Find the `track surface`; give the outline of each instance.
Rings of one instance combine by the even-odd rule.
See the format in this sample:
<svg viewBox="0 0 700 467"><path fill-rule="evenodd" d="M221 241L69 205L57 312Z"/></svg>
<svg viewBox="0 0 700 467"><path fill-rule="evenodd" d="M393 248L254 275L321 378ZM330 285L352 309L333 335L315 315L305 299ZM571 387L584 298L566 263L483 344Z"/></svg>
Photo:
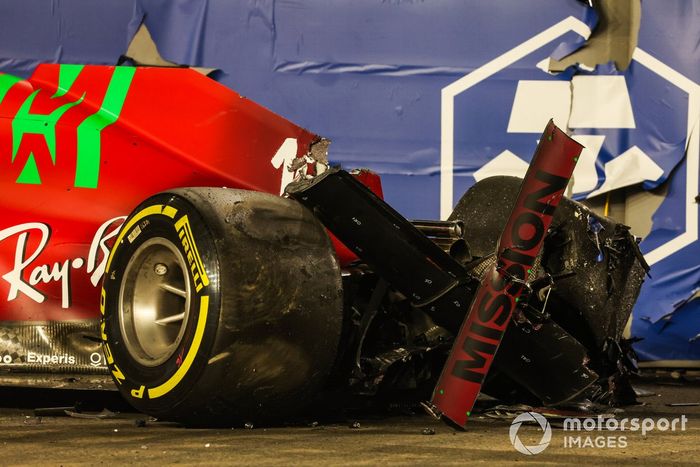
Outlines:
<svg viewBox="0 0 700 467"><path fill-rule="evenodd" d="M238 464L251 465L330 464L381 465L423 464L438 465L483 462L505 464L517 462L583 464L647 464L691 463L700 458L700 407L667 407L670 402L700 402L700 383L640 382L636 386L660 395L640 398L645 405L628 408L617 417L688 417L685 431L651 431L644 438L640 432L579 432L576 436L627 436L627 448L571 448L563 446L564 440L571 432L564 432L554 420L551 444L542 454L528 456L518 453L512 446L509 436L510 421L473 417L466 432L458 432L424 415L379 417L362 416L358 419L360 428L350 428L353 420L275 428L187 429L168 423L147 421L144 426L138 426L146 417L128 411L114 395L78 393L88 406L122 409L115 419L83 419L53 416L35 417L33 408L64 404L77 393L4 388L0 390L0 465L29 464L65 465L80 464ZM524 426L517 432L524 444L535 444L543 435L538 426ZM423 434L424 429L434 429L435 435Z"/></svg>

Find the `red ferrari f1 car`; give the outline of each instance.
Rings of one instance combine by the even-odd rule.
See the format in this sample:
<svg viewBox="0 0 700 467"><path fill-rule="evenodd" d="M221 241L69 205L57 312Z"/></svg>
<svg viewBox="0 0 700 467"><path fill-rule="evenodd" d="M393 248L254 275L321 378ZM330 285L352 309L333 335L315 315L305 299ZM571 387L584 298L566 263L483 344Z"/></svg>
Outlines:
<svg viewBox="0 0 700 467"><path fill-rule="evenodd" d="M0 74L0 177L3 215L0 226L0 384L64 386L111 376L120 392L135 408L158 417L195 425L278 420L298 413L313 402L360 398L421 401L430 397L470 306L477 317L476 340L461 349L468 359L458 362L465 379L477 379L484 392L503 401L558 406L580 402L613 403L625 400L625 377L635 366L622 332L647 269L629 229L564 197L556 208L536 199L553 223L540 231L537 219L514 230L522 244L539 235L544 243L519 275L503 260L503 253L515 262L520 245L497 248L521 188L521 179L500 176L484 180L468 191L446 221L407 221L383 201L379 177L366 170L346 172L328 165L328 141L291 123L197 72L185 69L60 65L41 65L28 80ZM490 272L504 278L500 285L518 299L507 303L477 299L480 282ZM504 339L485 328L492 321ZM484 363L499 347L489 371Z"/></svg>

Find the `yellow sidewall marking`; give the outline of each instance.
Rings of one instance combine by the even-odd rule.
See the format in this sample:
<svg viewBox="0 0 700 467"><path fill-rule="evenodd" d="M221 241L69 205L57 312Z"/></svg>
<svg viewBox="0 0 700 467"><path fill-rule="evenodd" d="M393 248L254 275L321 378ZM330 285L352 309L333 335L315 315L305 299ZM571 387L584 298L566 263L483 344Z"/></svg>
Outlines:
<svg viewBox="0 0 700 467"><path fill-rule="evenodd" d="M209 285L209 280L207 275L197 247L187 215L183 215L175 224L175 229L180 239L188 261L190 266L190 270L195 287L197 292Z"/></svg>
<svg viewBox="0 0 700 467"><path fill-rule="evenodd" d="M115 363L113 366L112 374L117 384L121 385L124 380L126 379L124 375Z"/></svg>
<svg viewBox="0 0 700 467"><path fill-rule="evenodd" d="M105 304L106 296L104 288L101 290L100 303L100 311L101 315L104 315L105 313Z"/></svg>
<svg viewBox="0 0 700 467"><path fill-rule="evenodd" d="M149 398L154 399L163 396L173 389L183 378L187 373L197 354L202 341L208 313L209 296L201 296L199 315L195 332L194 338L185 358L183 362L173 376L164 383L157 387L148 389L148 394Z"/></svg>
<svg viewBox="0 0 700 467"><path fill-rule="evenodd" d="M105 275L109 272L114 253L126 234L135 223L147 216L152 215L161 214L171 218L174 218L177 212L177 209L171 206L165 206L161 204L146 207L137 213L127 224L122 227L109 256L105 270Z"/></svg>
<svg viewBox="0 0 700 467"><path fill-rule="evenodd" d="M145 388L146 387L142 385L139 389L135 389L131 390L131 396L135 398L139 398L139 399L143 398Z"/></svg>
<svg viewBox="0 0 700 467"><path fill-rule="evenodd" d="M162 214L168 217L173 218L174 218L177 212L177 209L171 206L165 206L164 208L163 206Z"/></svg>

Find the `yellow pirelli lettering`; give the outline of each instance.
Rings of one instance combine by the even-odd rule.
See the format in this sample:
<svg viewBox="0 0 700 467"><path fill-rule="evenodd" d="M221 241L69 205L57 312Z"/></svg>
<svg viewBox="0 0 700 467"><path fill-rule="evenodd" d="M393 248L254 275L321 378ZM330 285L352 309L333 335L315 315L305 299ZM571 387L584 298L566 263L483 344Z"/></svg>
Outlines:
<svg viewBox="0 0 700 467"><path fill-rule="evenodd" d="M164 206L161 213L166 216L172 218L170 219L174 218L177 213L177 209L171 206Z"/></svg>
<svg viewBox="0 0 700 467"><path fill-rule="evenodd" d="M106 345L107 338L106 331L106 323L103 321L101 321L100 326L100 334L101 338L105 344Z"/></svg>
<svg viewBox="0 0 700 467"><path fill-rule="evenodd" d="M100 305L100 312L103 317L105 313L105 309L106 293L103 287L101 290Z"/></svg>
<svg viewBox="0 0 700 467"><path fill-rule="evenodd" d="M175 224L175 228L181 241L187 260L189 264L196 292L209 285L209 280L195 242L189 221L188 216L184 214Z"/></svg>
<svg viewBox="0 0 700 467"><path fill-rule="evenodd" d="M117 384L121 385L122 383L126 378L122 371L116 366L118 365L113 365L113 369L111 371Z"/></svg>
<svg viewBox="0 0 700 467"><path fill-rule="evenodd" d="M140 399L144 397L143 396L145 391L145 387L143 384L139 389L135 389L131 390L131 395L132 397Z"/></svg>
<svg viewBox="0 0 700 467"><path fill-rule="evenodd" d="M109 364L113 364L114 362L113 356L110 349L109 344L105 342L103 345L103 350L108 363Z"/></svg>
<svg viewBox="0 0 700 467"><path fill-rule="evenodd" d="M130 231L135 224L146 216L160 214L173 219L177 213L177 209L171 206L156 204L143 209L137 213L122 227L108 258L105 270L105 278L110 270L111 263L113 259L114 253L126 234Z"/></svg>
<svg viewBox="0 0 700 467"><path fill-rule="evenodd" d="M163 396L172 390L182 380L189 370L198 352L202 341L208 313L209 300L209 296L201 296L200 309L194 336L192 343L181 365L171 378L164 383L156 387L148 389L148 394L149 398L154 399Z"/></svg>

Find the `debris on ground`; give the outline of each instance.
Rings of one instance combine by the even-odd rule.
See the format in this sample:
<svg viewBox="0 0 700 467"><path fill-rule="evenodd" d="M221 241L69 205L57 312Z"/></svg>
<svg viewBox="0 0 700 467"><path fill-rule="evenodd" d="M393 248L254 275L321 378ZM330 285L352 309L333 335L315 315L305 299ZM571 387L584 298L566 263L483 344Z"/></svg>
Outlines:
<svg viewBox="0 0 700 467"><path fill-rule="evenodd" d="M87 419L108 419L117 418L117 414L105 408L101 411L96 413L94 412L84 412L69 410L65 410L65 414L70 417L74 418Z"/></svg>
<svg viewBox="0 0 700 467"><path fill-rule="evenodd" d="M71 406L46 407L34 408L34 415L37 417L68 417L86 419L108 419L117 418L118 413L105 408L98 412L92 412L84 411L82 403L77 403Z"/></svg>
<svg viewBox="0 0 700 467"><path fill-rule="evenodd" d="M484 410L482 413L485 417L493 419L503 419L508 420L514 418L522 413L529 412L534 412L539 413L550 419L556 420L570 418L584 418L594 416L604 419L613 418L619 413L624 412L620 409L616 409L605 406L601 404L590 404L579 409L575 405L568 408L534 407L523 404L517 404L513 405L497 405Z"/></svg>
<svg viewBox="0 0 700 467"><path fill-rule="evenodd" d="M508 419L513 418L522 413L526 412L530 412L534 410L532 406L521 404L514 405L497 405L483 411L483 415L489 418L500 419Z"/></svg>
<svg viewBox="0 0 700 467"><path fill-rule="evenodd" d="M641 388L634 386L633 387L634 391L637 397L646 397L655 396L659 395L656 392Z"/></svg>

